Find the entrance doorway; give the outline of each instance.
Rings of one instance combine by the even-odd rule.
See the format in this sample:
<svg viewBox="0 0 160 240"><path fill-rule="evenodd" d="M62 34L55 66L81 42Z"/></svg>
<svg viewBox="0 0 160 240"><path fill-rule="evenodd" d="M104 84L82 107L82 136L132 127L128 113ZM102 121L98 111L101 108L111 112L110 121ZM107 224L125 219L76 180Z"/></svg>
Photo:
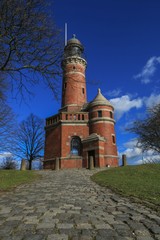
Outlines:
<svg viewBox="0 0 160 240"><path fill-rule="evenodd" d="M88 151L88 164L89 166L89 161L91 155L93 158L93 164L95 168L96 166L95 154L95 150L90 150L92 151Z"/></svg>

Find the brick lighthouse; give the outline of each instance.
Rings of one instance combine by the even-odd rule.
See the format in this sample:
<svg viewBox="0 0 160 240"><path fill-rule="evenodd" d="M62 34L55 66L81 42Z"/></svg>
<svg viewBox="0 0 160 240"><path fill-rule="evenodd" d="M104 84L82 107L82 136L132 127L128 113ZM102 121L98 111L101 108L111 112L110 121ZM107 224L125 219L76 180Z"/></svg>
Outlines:
<svg viewBox="0 0 160 240"><path fill-rule="evenodd" d="M45 146L44 169L55 169L58 160L59 169L74 168L88 168L90 156L93 160L94 167L102 167L109 166L114 167L118 166L118 159L114 126L115 122L114 117L114 109L110 102L104 97L99 89L96 97L91 102L87 102L87 97L85 71L87 63L83 56L84 47L78 39L73 34L73 38L69 39L64 49L64 56L62 62L63 75L62 92L62 105L57 114L46 119L46 125L45 129L46 131Z"/></svg>

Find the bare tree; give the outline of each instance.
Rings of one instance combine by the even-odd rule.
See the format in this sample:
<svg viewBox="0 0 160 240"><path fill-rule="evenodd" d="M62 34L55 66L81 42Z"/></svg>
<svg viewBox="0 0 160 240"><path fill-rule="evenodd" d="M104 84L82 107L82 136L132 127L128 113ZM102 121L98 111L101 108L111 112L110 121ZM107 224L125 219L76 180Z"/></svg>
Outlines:
<svg viewBox="0 0 160 240"><path fill-rule="evenodd" d="M17 169L18 165L16 161L12 156L7 156L9 157L4 158L2 164L0 165L0 169L9 170L13 170Z"/></svg>
<svg viewBox="0 0 160 240"><path fill-rule="evenodd" d="M128 130L138 135L138 146L144 151L148 150L152 150L158 153L160 153L160 104L157 104L157 105L153 107L148 109L147 116L145 119L136 121L132 124L134 125Z"/></svg>
<svg viewBox="0 0 160 240"><path fill-rule="evenodd" d="M11 147L13 138L14 138L16 126L16 116L10 107L1 99L0 100L0 151L9 151Z"/></svg>
<svg viewBox="0 0 160 240"><path fill-rule="evenodd" d="M32 114L30 114L27 119L21 122L18 129L17 128L17 133L15 137L15 147L13 151L15 155L20 156L18 157L24 158L29 161L29 170L33 169L32 168L32 161L37 159L43 156L44 142L44 123L42 119Z"/></svg>
<svg viewBox="0 0 160 240"><path fill-rule="evenodd" d="M59 79L58 77L61 72L60 68L60 64L62 53L62 43L59 32L57 29L49 11L50 10L46 3L49 1L41 0L1 0L0 3L0 86L4 86L4 78L6 86L15 90L23 95L24 91L31 92L31 85L36 85L42 80L54 93L56 97L58 95L57 88L59 85ZM3 94L4 88L1 88L0 93L0 98Z"/></svg>
<svg viewBox="0 0 160 240"><path fill-rule="evenodd" d="M4 100L2 101L6 100L6 94L5 94L8 87L7 86L7 82L5 81L4 74L3 75L0 71L0 100Z"/></svg>

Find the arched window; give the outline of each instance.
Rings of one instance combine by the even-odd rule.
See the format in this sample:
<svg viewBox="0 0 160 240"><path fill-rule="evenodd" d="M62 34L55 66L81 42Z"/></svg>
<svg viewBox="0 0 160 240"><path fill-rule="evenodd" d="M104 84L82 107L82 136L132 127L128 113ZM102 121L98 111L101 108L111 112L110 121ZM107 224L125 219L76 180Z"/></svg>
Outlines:
<svg viewBox="0 0 160 240"><path fill-rule="evenodd" d="M71 154L73 155L80 156L81 154L81 139L78 137L73 137L71 141Z"/></svg>

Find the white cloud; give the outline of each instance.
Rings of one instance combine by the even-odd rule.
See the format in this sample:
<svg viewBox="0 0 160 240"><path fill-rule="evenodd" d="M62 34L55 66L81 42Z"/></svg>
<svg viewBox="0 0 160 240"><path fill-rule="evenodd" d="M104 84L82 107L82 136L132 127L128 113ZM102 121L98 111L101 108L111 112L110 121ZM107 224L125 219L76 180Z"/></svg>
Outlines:
<svg viewBox="0 0 160 240"><path fill-rule="evenodd" d="M135 164L139 164L154 163L160 163L160 156L157 154L153 154L155 153L150 154L148 153L149 151L145 153L146 154L142 156L142 158L136 161L135 160Z"/></svg>
<svg viewBox="0 0 160 240"><path fill-rule="evenodd" d="M146 106L147 107L151 107L159 103L160 103L160 94L152 94L148 97L144 97L144 102Z"/></svg>
<svg viewBox="0 0 160 240"><path fill-rule="evenodd" d="M133 138L135 139L132 139L124 144L124 147L126 147L126 150L122 153L125 154L127 155L127 158L135 158L133 157L141 156L142 152L142 151L141 149L137 147L137 139Z"/></svg>
<svg viewBox="0 0 160 240"><path fill-rule="evenodd" d="M135 147L133 148L127 148L124 153L125 154L127 155L127 158L134 158L141 155L142 154L142 150L139 148Z"/></svg>
<svg viewBox="0 0 160 240"><path fill-rule="evenodd" d="M113 105L115 109L115 115L117 119L120 119L123 115L123 114L127 112L131 109L133 108L137 108L137 109L142 107L143 104L142 99L139 98L131 100L129 96L128 95L124 95L118 98L110 99L110 101Z"/></svg>
<svg viewBox="0 0 160 240"><path fill-rule="evenodd" d="M132 98L128 95L124 95L120 97L116 98L110 99L111 105L112 103L115 109L115 116L118 121L122 116L133 108L139 109L140 108L143 106L149 107L149 108L159 103L160 103L160 94L157 94L153 93L148 97L146 97L131 99Z"/></svg>
<svg viewBox="0 0 160 240"><path fill-rule="evenodd" d="M0 155L0 160L2 160L7 157L11 157L13 155L9 152L1 152Z"/></svg>
<svg viewBox="0 0 160 240"><path fill-rule="evenodd" d="M122 154L125 154L127 158L127 162L131 164L140 164L156 162L160 162L160 156L152 150L150 150L143 152L142 149L138 148L137 145L137 139L135 138L125 143L124 144L125 150L119 154L122 158Z"/></svg>
<svg viewBox="0 0 160 240"><path fill-rule="evenodd" d="M141 159L139 159L134 162L135 165L139 165L144 164L144 161Z"/></svg>
<svg viewBox="0 0 160 240"><path fill-rule="evenodd" d="M125 143L124 142L124 147L129 148L133 148L137 146L137 140L138 139L134 138L129 141Z"/></svg>
<svg viewBox="0 0 160 240"><path fill-rule="evenodd" d="M115 97L119 96L121 92L122 92L120 88L118 88L111 91L108 91L106 94L107 95L111 97ZM104 95L105 95L105 94L104 94Z"/></svg>
<svg viewBox="0 0 160 240"><path fill-rule="evenodd" d="M142 83L147 84L151 82L152 81L152 77L153 77L157 69L157 65L160 64L160 56L156 57L157 56L154 56L150 58L145 65L140 73L134 76L135 79L140 79Z"/></svg>
<svg viewBox="0 0 160 240"><path fill-rule="evenodd" d="M139 164L136 162L142 159L142 151L141 149L137 147L137 139L133 138L135 139L132 139L129 141L123 144L123 147L126 148L123 152L120 152L119 157L120 155L120 159L122 159L122 155L125 154L127 158L127 164L131 164L131 165L135 164Z"/></svg>

